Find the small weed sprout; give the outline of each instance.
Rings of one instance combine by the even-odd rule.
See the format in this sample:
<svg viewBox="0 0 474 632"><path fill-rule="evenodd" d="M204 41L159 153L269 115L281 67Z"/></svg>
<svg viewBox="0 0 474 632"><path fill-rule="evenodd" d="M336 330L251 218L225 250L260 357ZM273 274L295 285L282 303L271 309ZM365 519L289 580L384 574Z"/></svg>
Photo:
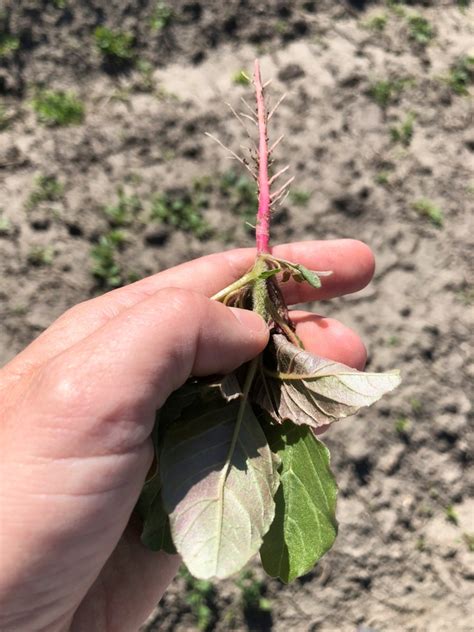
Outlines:
<svg viewBox="0 0 474 632"><path fill-rule="evenodd" d="M52 265L54 258L54 250L52 246L42 247L33 247L29 252L27 256L27 260L31 265L40 267L43 266L48 266Z"/></svg>
<svg viewBox="0 0 474 632"><path fill-rule="evenodd" d="M437 227L442 227L444 219L443 213L440 207L430 200L426 198L422 198L415 201L413 205L414 210L418 212L422 216L427 217L431 222L431 223Z"/></svg>
<svg viewBox="0 0 474 632"><path fill-rule="evenodd" d="M117 253L118 249L125 241L125 236L123 232L119 230L111 230L105 235L101 236L98 243L91 248L90 255L92 262L91 272L98 281L101 286L109 289L118 287L124 283L124 276L121 268L117 260Z"/></svg>
<svg viewBox="0 0 474 632"><path fill-rule="evenodd" d="M185 581L186 593L185 600L190 607L196 619L198 629L202 632L206 632L211 626L214 620L214 616L211 606L215 596L215 589L212 581L196 579L192 576L184 565L180 569L179 574Z"/></svg>
<svg viewBox="0 0 474 632"><path fill-rule="evenodd" d="M296 206L301 207L306 207L308 204L311 197L311 192L305 190L299 189L292 189L289 194L289 198L292 203Z"/></svg>
<svg viewBox="0 0 474 632"><path fill-rule="evenodd" d="M55 202L60 200L64 192L64 186L55 176L41 174L35 178L35 185L33 190L28 199L26 206L28 210L32 210L42 203L45 202Z"/></svg>
<svg viewBox="0 0 474 632"><path fill-rule="evenodd" d="M241 592L240 601L244 612L247 616L253 612L259 612L267 613L271 611L272 605L270 600L264 596L265 590L265 583L255 577L255 573L251 570L244 570L235 583Z"/></svg>
<svg viewBox="0 0 474 632"><path fill-rule="evenodd" d="M202 210L207 204L207 198L199 192L195 186L191 191L187 190L178 190L170 191L156 195L152 201L151 214L151 219L193 234L200 239L204 238L210 235L211 231L209 225L202 215Z"/></svg>
<svg viewBox="0 0 474 632"><path fill-rule="evenodd" d="M456 94L461 96L465 96L469 94L469 88L474 82L474 55L472 56L463 56L458 59L451 68L447 78L447 82L452 91Z"/></svg>
<svg viewBox="0 0 474 632"><path fill-rule="evenodd" d="M435 36L435 32L433 27L427 19L418 14L415 14L408 16L407 21L409 29L409 35L411 39L421 46L427 46Z"/></svg>
<svg viewBox="0 0 474 632"><path fill-rule="evenodd" d="M4 57L8 57L12 55L15 51L19 50L20 46L20 42L19 38L9 34L5 33L0 33L0 58Z"/></svg>
<svg viewBox="0 0 474 632"><path fill-rule="evenodd" d="M474 551L474 533L470 533L464 532L462 535L464 541L466 545L469 552L473 553Z"/></svg>
<svg viewBox="0 0 474 632"><path fill-rule="evenodd" d="M254 231L255 213L255 207L257 203L257 189L254 181L245 175L239 175L235 170L227 170L221 177L219 183L220 192L226 197L232 214L241 216L244 221L246 226L249 230Z"/></svg>
<svg viewBox="0 0 474 632"><path fill-rule="evenodd" d="M405 147L409 146L413 137L414 129L414 123L415 117L413 113L409 113L405 118L399 125L393 126L390 129L390 134L392 142L401 144Z"/></svg>
<svg viewBox="0 0 474 632"><path fill-rule="evenodd" d="M10 221L7 217L4 216L4 211L1 207L0 210L0 236L4 236L10 234L12 230L12 225Z"/></svg>
<svg viewBox="0 0 474 632"><path fill-rule="evenodd" d="M174 15L173 10L169 5L164 2L158 2L155 7L150 21L150 27L155 31L160 31L164 29L169 26L172 21Z"/></svg>
<svg viewBox="0 0 474 632"><path fill-rule="evenodd" d="M381 33L385 30L388 20L387 14L383 14L375 15L365 22L364 22L363 26L369 30Z"/></svg>
<svg viewBox="0 0 474 632"><path fill-rule="evenodd" d="M386 170L383 170L376 173L374 179L375 183L380 185L382 186L386 186L390 184L390 180L391 172Z"/></svg>
<svg viewBox="0 0 474 632"><path fill-rule="evenodd" d="M104 207L104 211L111 225L115 227L122 227L130 225L137 213L141 210L142 206L139 198L135 195L127 196L121 187L118 190L118 199L116 203Z"/></svg>
<svg viewBox="0 0 474 632"><path fill-rule="evenodd" d="M369 88L369 95L382 109L386 109L388 105L395 101L399 96L408 83L408 80L399 78L397 79L379 80L371 84Z"/></svg>
<svg viewBox="0 0 474 632"><path fill-rule="evenodd" d="M31 102L32 108L37 115L39 122L48 126L65 126L78 124L82 123L85 115L85 109L84 105L73 92L58 90L40 90L34 97Z"/></svg>
<svg viewBox="0 0 474 632"><path fill-rule="evenodd" d="M239 85L246 86L250 84L251 80L247 73L246 74L245 70L242 69L238 71L233 75L232 80L234 84Z"/></svg>
<svg viewBox="0 0 474 632"><path fill-rule="evenodd" d="M397 419L395 423L395 430L398 434L403 436L407 434L411 428L411 421L406 417L402 416Z"/></svg>
<svg viewBox="0 0 474 632"><path fill-rule="evenodd" d="M128 62L131 62L134 57L134 51L133 47L134 41L134 36L130 33L122 31L115 31L103 26L98 26L94 32L95 43L96 47L103 57L106 62L115 65L122 65Z"/></svg>
<svg viewBox="0 0 474 632"><path fill-rule="evenodd" d="M458 514L454 508L453 505L449 504L445 509L445 517L447 521L456 526L459 526L459 518Z"/></svg>

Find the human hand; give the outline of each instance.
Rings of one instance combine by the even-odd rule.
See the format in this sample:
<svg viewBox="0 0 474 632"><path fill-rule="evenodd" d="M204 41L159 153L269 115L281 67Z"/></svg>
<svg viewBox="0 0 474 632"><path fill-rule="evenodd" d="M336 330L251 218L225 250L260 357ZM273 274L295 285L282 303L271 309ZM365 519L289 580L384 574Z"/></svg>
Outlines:
<svg viewBox="0 0 474 632"><path fill-rule="evenodd" d="M0 372L1 465L0 582L0 628L3 632L63 630L129 632L138 628L159 599L179 567L179 558L145 549L140 543L139 528L131 515L152 461L151 433L156 410L190 375L201 376L229 372L261 352L269 339L264 320L250 311L231 309L207 298L240 277L254 263L255 250L241 249L197 259L71 308ZM366 245L350 239L325 242L304 242L274 248L274 255L317 269L333 270L320 291L291 281L282 287L288 304L333 297L359 290L371 280L374 267L372 254ZM365 348L357 335L336 321L304 312L291 313L306 349L360 369L366 361Z"/></svg>

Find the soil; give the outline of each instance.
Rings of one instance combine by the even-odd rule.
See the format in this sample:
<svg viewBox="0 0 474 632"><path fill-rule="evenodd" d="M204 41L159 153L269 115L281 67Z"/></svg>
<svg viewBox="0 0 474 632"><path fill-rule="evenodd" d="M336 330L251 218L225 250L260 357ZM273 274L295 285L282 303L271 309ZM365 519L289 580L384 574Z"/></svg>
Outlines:
<svg viewBox="0 0 474 632"><path fill-rule="evenodd" d="M467 95L457 95L448 82L450 70L461 56L473 55L474 8L459 2L414 2L403 11L420 13L434 29L434 37L426 46L414 40L399 5L376 2L282 1L172 2L172 16L159 28L149 25L161 3L148 1L6 0L0 10L0 33L19 37L19 48L0 57L0 255L0 366L11 358L68 307L108 288L206 253L253 242L244 220L253 217L254 194L243 170L203 133L208 130L237 152L246 135L224 104L241 109L240 97L252 99L251 89L234 78L259 55L265 77L273 77L272 94L289 93L272 120L272 137L287 134L277 158L289 162L295 178L293 192L274 217L273 242L314 238L355 237L369 243L376 253L377 271L373 283L361 293L313 306L317 311L339 318L360 332L368 346L370 369L401 368L403 385L378 405L350 421L338 424L325 436L340 488L338 511L340 530L337 543L312 573L289 586L263 576L257 562L251 567L258 590L269 603L247 602L235 580L218 583L202 597L210 629L343 632L437 632L474 630L472 603L474 512L469 446L474 365L472 349L474 250L474 142L472 84ZM203 629L190 602L189 582L179 576L142 630L178 631ZM44 126L31 108L38 87L75 91L85 104L86 116L81 126ZM121 62L106 60L94 44L94 29L101 24L133 34L133 58ZM112 256L114 268L100 278L91 273L98 242L116 228L124 233ZM206 223L194 231L172 227L178 208ZM373 99L373 85L383 79L396 85L385 107ZM41 175L56 179L60 189L41 200L33 195ZM443 212L442 226L415 208L417 201L427 198ZM125 221L103 210L117 203L121 191L129 206ZM402 143L391 129L404 123L411 115L413 132ZM377 29L371 18L386 15L385 27Z"/></svg>

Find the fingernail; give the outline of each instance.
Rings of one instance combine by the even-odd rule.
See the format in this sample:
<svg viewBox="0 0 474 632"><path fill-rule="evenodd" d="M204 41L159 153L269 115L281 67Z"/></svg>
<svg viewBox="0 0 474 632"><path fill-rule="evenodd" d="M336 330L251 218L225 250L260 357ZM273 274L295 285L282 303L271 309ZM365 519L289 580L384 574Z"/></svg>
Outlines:
<svg viewBox="0 0 474 632"><path fill-rule="evenodd" d="M262 317L255 313L249 310L237 308L230 308L236 318L246 329L255 333L262 334L268 332L268 328L265 322Z"/></svg>

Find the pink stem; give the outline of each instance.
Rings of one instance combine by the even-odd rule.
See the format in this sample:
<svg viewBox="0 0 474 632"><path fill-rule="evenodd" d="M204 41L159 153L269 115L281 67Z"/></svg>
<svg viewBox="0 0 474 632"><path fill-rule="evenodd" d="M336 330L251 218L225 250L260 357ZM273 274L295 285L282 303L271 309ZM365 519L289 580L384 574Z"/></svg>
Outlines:
<svg viewBox="0 0 474 632"><path fill-rule="evenodd" d="M254 73L254 81L256 92L257 113L259 136L258 167L258 207L256 231L256 238L257 254L266 253L270 252L269 242L270 228L270 187L268 173L268 148L267 125L267 114L265 106L264 96L258 60L255 60Z"/></svg>

